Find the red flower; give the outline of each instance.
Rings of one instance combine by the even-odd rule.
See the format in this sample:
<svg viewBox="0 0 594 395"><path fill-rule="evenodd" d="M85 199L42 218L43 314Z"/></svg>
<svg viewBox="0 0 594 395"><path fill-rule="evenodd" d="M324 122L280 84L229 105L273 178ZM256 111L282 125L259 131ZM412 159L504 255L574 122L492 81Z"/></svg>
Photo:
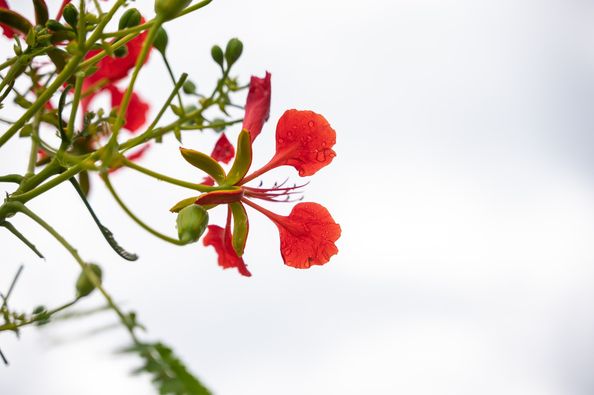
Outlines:
<svg viewBox="0 0 594 395"><path fill-rule="evenodd" d="M210 156L217 161L227 164L235 155L235 151L233 145L229 141L223 132L215 145L215 146Z"/></svg>
<svg viewBox="0 0 594 395"><path fill-rule="evenodd" d="M324 207L316 203L298 203L287 217L278 215L254 203L251 199L258 199L274 202L289 201L293 195L298 194L304 185L284 187L284 183L269 188L251 187L244 185L262 174L274 168L285 165L294 166L302 177L312 175L331 162L336 153L332 149L336 139L335 133L324 117L311 111L287 110L278 122L276 131L277 151L271 160L263 167L246 176L252 161L252 140L249 131L243 130L240 134L237 145L237 154L233 165L227 174L214 161L210 162L198 154L194 155L188 149L182 149L182 153L189 162L206 171L210 170L212 176L220 186L217 190L200 195L195 203L210 207L223 204L229 205L226 229L211 224L203 243L214 247L218 255L219 264L225 268L237 267L241 274L245 274L242 256L249 228L244 204L262 213L274 222L279 231L282 257L286 265L298 268L308 268L314 265L323 265L338 252L335 243L341 235L341 229ZM231 218L233 218L233 230L231 230Z"/></svg>
<svg viewBox="0 0 594 395"><path fill-rule="evenodd" d="M136 37L126 44L127 53L124 57L106 56L97 63L97 71L85 79L83 90L105 79L109 83L114 83L126 77L130 71L133 69L140 54L144 42L148 34L145 30ZM100 50L89 51L85 58L88 59L100 52ZM141 23L145 22L145 18L141 18ZM150 55L149 51L146 62Z"/></svg>
<svg viewBox="0 0 594 395"><path fill-rule="evenodd" d="M13 29L8 26L4 24L0 23L0 28L1 26L3 35L10 39L14 38L15 33ZM9 9L10 9L8 5L6 0L0 0L0 8Z"/></svg>
<svg viewBox="0 0 594 395"><path fill-rule="evenodd" d="M129 72L133 69L140 54L142 46L147 36L148 32L143 32L126 44L127 50L127 54L122 58L107 56L101 59L97 64L97 71L85 79L83 85L83 92L88 94L82 101L83 112L87 112L94 97L103 90L109 91L111 95L111 100L112 106L116 106L120 104L124 94L113 84L127 76ZM146 123L149 106L135 93L133 93L126 114L126 120L124 127L133 132L137 131ZM85 59L88 59L100 52L99 49L88 53ZM70 1L65 1L63 5L64 6ZM89 89L94 89L94 92L89 92ZM145 21L142 17L141 24Z"/></svg>
<svg viewBox="0 0 594 395"><path fill-rule="evenodd" d="M132 132L138 131L147 121L147 114L149 110L149 105L145 102L135 93L133 93L126 111L126 118L124 126L127 129ZM113 108L118 107L123 99L123 92L118 89L115 85L109 85L105 88L111 93L111 104Z"/></svg>
<svg viewBox="0 0 594 395"><path fill-rule="evenodd" d="M250 133L252 142L260 133L264 123L268 120L270 111L271 93L271 74L267 71L264 78L259 78L252 75L250 82L250 86L245 107L245 114L242 127Z"/></svg>

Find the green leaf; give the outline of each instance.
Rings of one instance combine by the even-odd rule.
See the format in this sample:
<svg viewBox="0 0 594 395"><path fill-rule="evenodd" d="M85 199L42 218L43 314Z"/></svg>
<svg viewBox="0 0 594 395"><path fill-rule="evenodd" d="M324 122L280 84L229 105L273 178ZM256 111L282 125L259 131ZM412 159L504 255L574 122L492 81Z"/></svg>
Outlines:
<svg viewBox="0 0 594 395"><path fill-rule="evenodd" d="M69 179L72 184L94 220L105 239L113 250L120 256L125 259L129 261L135 261L138 259L138 255L131 253L127 251L122 247L119 244L115 239L112 232L106 227L102 224L94 212L87 199L82 189L77 181L73 176Z"/></svg>
<svg viewBox="0 0 594 395"><path fill-rule="evenodd" d="M43 259L44 259L44 257L37 249L34 244L29 241L26 237L15 228L12 224L7 221L2 221L1 223L0 221L0 226L2 226L9 230L12 233L18 238L28 247L39 257Z"/></svg>
<svg viewBox="0 0 594 395"><path fill-rule="evenodd" d="M174 353L172 349L162 343L158 342L156 343L138 343L122 351L126 353L134 353L139 355L143 360L143 365L132 372L136 374L146 373L152 375L152 381L161 395L210 395L211 393L200 381L197 377L190 373L184 364Z"/></svg>
<svg viewBox="0 0 594 395"><path fill-rule="evenodd" d="M234 185L244 177L250 168L252 160L252 152L251 139L248 131L244 130L239 134L237 145L237 154L231 169L230 170L225 181L227 185Z"/></svg>
<svg viewBox="0 0 594 395"><path fill-rule="evenodd" d="M225 179L225 172L221 165L209 156L205 154L198 151L193 150L180 147L180 151L184 159L189 163L205 172L215 179L220 185L224 183Z"/></svg>

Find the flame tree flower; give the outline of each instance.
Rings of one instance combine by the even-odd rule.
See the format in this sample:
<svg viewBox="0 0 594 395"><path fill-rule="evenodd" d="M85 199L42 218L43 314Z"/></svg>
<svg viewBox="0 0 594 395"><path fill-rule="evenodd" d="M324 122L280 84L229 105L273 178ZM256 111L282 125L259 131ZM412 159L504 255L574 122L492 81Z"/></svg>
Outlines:
<svg viewBox="0 0 594 395"><path fill-rule="evenodd" d="M182 200L171 209L175 213L192 204L197 204L209 209L219 205L227 205L227 220L224 228L217 225L209 225L202 244L213 247L218 255L218 264L224 268L237 268L242 275L249 276L250 274L242 257L249 230L249 224L245 206L249 206L269 218L278 227L280 238L280 251L285 264L297 268L306 268L327 263L338 251L335 243L341 235L341 229L324 206L316 203L297 203L288 216L279 215L257 204L253 200L257 199L272 202L290 201L295 194L299 194L303 185L286 186L282 183L269 188L253 187L246 184L272 169L282 166L293 166L302 177L313 175L331 162L336 155L332 148L336 141L336 133L324 117L311 111L288 110L279 119L276 130L276 153L266 165L248 175L252 161L252 142L259 133L268 114L270 91L270 74L264 79L257 79L266 89L250 89L247 101L243 129L239 135L237 145L237 155L229 171L225 171L213 158L191 149L179 148L186 161L209 174L218 185L214 190L192 198Z"/></svg>

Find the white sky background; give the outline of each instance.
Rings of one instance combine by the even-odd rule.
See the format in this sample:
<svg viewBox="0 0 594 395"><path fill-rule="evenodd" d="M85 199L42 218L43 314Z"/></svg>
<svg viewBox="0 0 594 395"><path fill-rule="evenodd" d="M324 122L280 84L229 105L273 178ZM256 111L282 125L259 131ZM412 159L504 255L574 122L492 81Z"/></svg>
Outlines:
<svg viewBox="0 0 594 395"><path fill-rule="evenodd" d="M31 202L31 206L72 240L84 258L101 263L106 273L105 286L125 307L134 309L150 331L143 337L168 342L200 378L218 394L432 394L585 395L594 391L594 287L594 181L592 172L594 83L594 2L585 0L503 0L297 1L216 1L202 11L169 25L171 60L177 72L187 71L198 86L210 91L218 72L209 55L210 46L236 36L243 40L246 50L235 71L244 79L269 69L274 77L271 119L255 145L255 165L265 163L272 153L275 122L287 108L310 109L324 114L338 132L337 159L311 179L305 199L325 204L343 228L339 254L323 267L300 272L282 265L275 227L256 213L250 211L251 229L246 256L253 278L218 269L214 252L197 245L179 249L152 238L126 218L95 178L92 204L123 246L141 255L137 263L122 262L106 245L68 184ZM0 394L151 394L150 381L127 376L139 360L112 354L128 340L120 328L82 339L89 330L116 322L109 311L91 319L23 331L20 341L10 334L0 335L0 346L11 362L10 368L0 367ZM10 305L30 310L42 301L54 306L71 299L78 267L57 244L28 220L14 219L48 258L40 262L6 232L1 234L0 288L5 289L19 264L27 266ZM121 194L140 216L166 233L175 234L174 217L166 211L172 203L191 194L126 170L113 177ZM142 162L145 166L189 180L199 177L179 156L176 142L171 136ZM171 87L156 52L140 77L139 92L152 101L155 112ZM17 139L1 149L0 167L4 173L23 169L28 147ZM211 134L188 136L184 145L208 151L216 138ZM278 171L263 178L269 184L288 175L298 182L295 172ZM83 303L87 308L103 303L98 294ZM137 1L137 6L151 15L151 1ZM291 208L275 204L273 210L287 214ZM9 48L5 40L0 43L2 58Z"/></svg>

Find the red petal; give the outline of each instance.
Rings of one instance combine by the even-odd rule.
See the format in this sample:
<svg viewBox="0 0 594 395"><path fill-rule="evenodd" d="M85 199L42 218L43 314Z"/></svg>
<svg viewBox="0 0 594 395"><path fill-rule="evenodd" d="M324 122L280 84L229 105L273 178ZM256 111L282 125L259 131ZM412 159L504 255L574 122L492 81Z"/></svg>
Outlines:
<svg viewBox="0 0 594 395"><path fill-rule="evenodd" d="M126 119L124 127L130 131L134 132L141 128L147 121L147 114L150 106L145 102L135 93L133 93L130 100L126 113ZM106 89L111 93L111 103L112 107L116 107L120 105L123 97L123 92L113 85L109 85Z"/></svg>
<svg viewBox="0 0 594 395"><path fill-rule="evenodd" d="M61 19L65 6L71 2L71 0L63 0L62 4L59 10L55 19L58 21Z"/></svg>
<svg viewBox="0 0 594 395"><path fill-rule="evenodd" d="M281 253L285 264L297 268L308 268L314 265L322 265L328 262L330 258L338 252L335 242L341 236L341 228L334 220L326 208L316 203L298 203L292 210L288 217L277 216L273 219L279 229L281 246Z"/></svg>
<svg viewBox="0 0 594 395"><path fill-rule="evenodd" d="M140 54L143 43L146 38L148 33L145 31L126 44L128 52L123 58L107 56L100 60L96 65L98 69L95 73L85 79L83 91L84 90L91 85L105 79L112 83L113 83L126 77L131 69L133 69ZM89 51L85 59L88 59L100 52L100 50L96 50L92 51ZM145 22L144 18L141 18L141 23Z"/></svg>
<svg viewBox="0 0 594 395"><path fill-rule="evenodd" d="M215 182L215 180L210 176L205 176L201 184L202 185L210 186L214 186Z"/></svg>
<svg viewBox="0 0 594 395"><path fill-rule="evenodd" d="M0 27L2 28L3 35L10 39L14 37L15 33L13 29L12 30L9 26L0 23ZM0 0L0 8L9 9L11 8L7 4L6 0Z"/></svg>
<svg viewBox="0 0 594 395"><path fill-rule="evenodd" d="M242 128L249 131L252 143L261 132L264 122L268 120L269 116L271 96L271 74L267 71L264 78L259 78L252 75L250 82L250 87L246 101L244 118Z"/></svg>
<svg viewBox="0 0 594 395"><path fill-rule="evenodd" d="M206 236L202 239L205 246L213 246L218 256L218 264L225 269L230 268L237 268L240 274L248 277L252 275L248 270L244 262L243 258L238 257L232 246L230 231L226 232L224 228L216 225L209 225Z"/></svg>
<svg viewBox="0 0 594 395"><path fill-rule="evenodd" d="M233 158L235 154L235 150L233 146L227 138L225 134L223 133L216 143L214 148L210 156L217 161L227 164Z"/></svg>
<svg viewBox="0 0 594 395"><path fill-rule="evenodd" d="M150 144L146 144L141 147L141 148L130 154L125 157L129 160L133 161L137 160L143 157L149 149L151 146Z"/></svg>
<svg viewBox="0 0 594 395"><path fill-rule="evenodd" d="M336 142L336 133L324 117L311 111L287 110L278 121L276 132L276 155L271 161L275 166L286 165L292 166L298 170L300 176L311 176L331 162L336 155L332 148Z"/></svg>

